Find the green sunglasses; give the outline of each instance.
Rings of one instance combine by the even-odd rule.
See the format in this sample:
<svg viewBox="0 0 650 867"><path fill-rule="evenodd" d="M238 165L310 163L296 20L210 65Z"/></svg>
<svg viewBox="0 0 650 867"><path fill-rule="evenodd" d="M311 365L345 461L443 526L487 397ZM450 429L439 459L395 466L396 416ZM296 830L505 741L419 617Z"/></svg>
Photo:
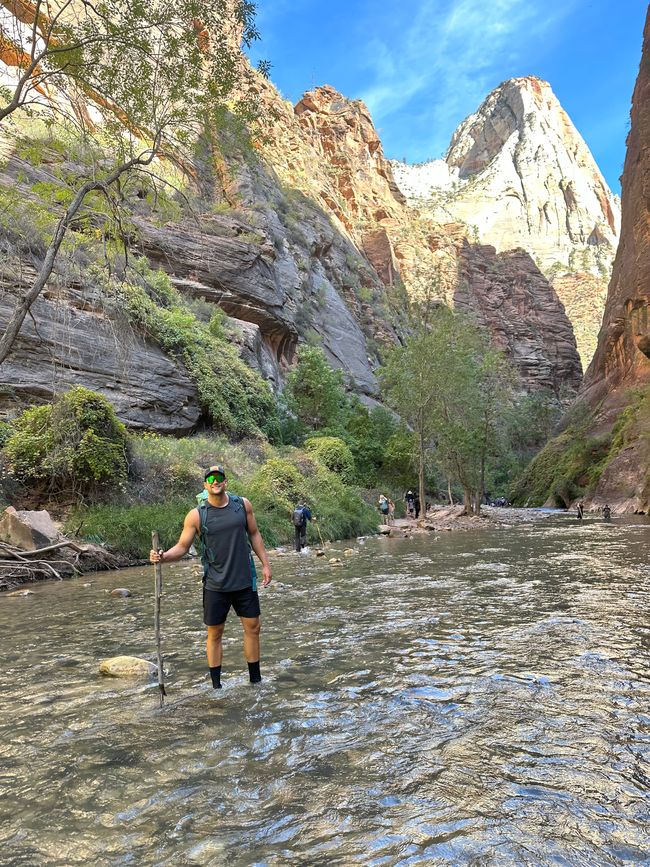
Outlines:
<svg viewBox="0 0 650 867"><path fill-rule="evenodd" d="M214 473L207 476L205 480L208 484L221 483L225 481L225 475L221 473Z"/></svg>

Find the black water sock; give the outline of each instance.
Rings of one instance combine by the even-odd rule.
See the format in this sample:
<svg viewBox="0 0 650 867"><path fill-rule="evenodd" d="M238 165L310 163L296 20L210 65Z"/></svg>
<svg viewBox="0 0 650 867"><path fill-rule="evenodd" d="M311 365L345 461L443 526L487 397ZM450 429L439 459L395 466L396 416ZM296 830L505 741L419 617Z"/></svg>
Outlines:
<svg viewBox="0 0 650 867"><path fill-rule="evenodd" d="M222 689L221 678L221 666L209 667L209 669L213 688L216 689Z"/></svg>
<svg viewBox="0 0 650 867"><path fill-rule="evenodd" d="M260 672L260 661L254 662L248 662L249 675L251 683L258 683L262 680Z"/></svg>

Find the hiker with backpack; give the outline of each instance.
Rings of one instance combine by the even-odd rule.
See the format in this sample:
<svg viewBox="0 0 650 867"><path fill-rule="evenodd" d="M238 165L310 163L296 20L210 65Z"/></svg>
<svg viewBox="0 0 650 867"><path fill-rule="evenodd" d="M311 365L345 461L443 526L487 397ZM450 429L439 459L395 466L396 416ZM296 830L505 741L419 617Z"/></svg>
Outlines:
<svg viewBox="0 0 650 867"><path fill-rule="evenodd" d="M382 525L387 525L389 522L389 515L390 507L388 498L384 494L380 494L378 501L378 506L380 513L382 517Z"/></svg>
<svg viewBox="0 0 650 867"><path fill-rule="evenodd" d="M301 500L294 510L292 516L292 520L295 530L295 548L296 552L300 552L302 548L306 546L306 535L307 521L315 521L310 510Z"/></svg>
<svg viewBox="0 0 650 867"><path fill-rule="evenodd" d="M252 555L251 548L262 563L262 587L267 587L272 579L270 563L250 502L245 498L226 492L226 470L217 464L204 472L204 488L208 496L186 515L181 535L176 545L166 551L150 551L151 563L176 562L187 554L197 535L202 544L204 622L207 627L206 651L213 689L221 689L222 638L225 622L231 605L239 617L243 628L244 654L248 664L250 683L261 682L260 665L260 608L257 587L257 575Z"/></svg>

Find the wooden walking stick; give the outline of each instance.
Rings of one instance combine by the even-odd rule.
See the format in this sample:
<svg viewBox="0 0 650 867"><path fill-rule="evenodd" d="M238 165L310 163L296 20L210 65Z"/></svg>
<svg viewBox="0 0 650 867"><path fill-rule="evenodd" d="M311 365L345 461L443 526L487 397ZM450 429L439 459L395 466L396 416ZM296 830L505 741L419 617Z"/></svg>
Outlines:
<svg viewBox="0 0 650 867"><path fill-rule="evenodd" d="M154 625L157 655L158 677L158 682L160 693L160 706L162 709L166 693L164 683L164 679L163 660L161 647L160 624L161 603L162 589L162 571L161 562L154 563L155 585L155 596ZM158 531L152 531L152 547L155 552L160 550L159 534Z"/></svg>
<svg viewBox="0 0 650 867"><path fill-rule="evenodd" d="M318 534L320 538L322 550L323 549L325 548L325 546L318 522L316 521L315 521L317 529Z"/></svg>

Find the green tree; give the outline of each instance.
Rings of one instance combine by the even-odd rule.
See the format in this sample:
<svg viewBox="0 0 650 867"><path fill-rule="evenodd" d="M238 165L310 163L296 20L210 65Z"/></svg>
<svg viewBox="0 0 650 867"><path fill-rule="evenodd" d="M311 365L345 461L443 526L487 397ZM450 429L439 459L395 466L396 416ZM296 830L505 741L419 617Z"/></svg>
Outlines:
<svg viewBox="0 0 650 867"><path fill-rule="evenodd" d="M433 408L438 378L437 372L431 361L432 333L422 327L401 346L396 347L388 352L386 362L378 372L383 393L387 401L413 429L416 436L417 461L419 485L419 495L421 504L426 503L425 488L425 480L427 457L435 430Z"/></svg>
<svg viewBox="0 0 650 867"><path fill-rule="evenodd" d="M127 480L127 438L125 426L117 419L113 407L106 398L83 387L75 387L50 404L30 408L14 421L13 430L3 449L15 476L26 483L39 484L45 482L51 492L71 491L75 493L90 492L108 484L111 490L119 489Z"/></svg>
<svg viewBox="0 0 650 867"><path fill-rule="evenodd" d="M429 312L427 327L422 327L401 347L394 350L381 373L381 381L388 400L412 427L417 437L420 497L423 502L427 454L435 444L437 461L446 475L463 488L466 513L472 515L480 514L488 461L501 453L505 447L505 429L503 415L512 398L513 376L510 366L500 354L491 348L487 336L468 318L443 306Z"/></svg>
<svg viewBox="0 0 650 867"><path fill-rule="evenodd" d="M380 472L383 476L391 468L386 466L386 451L388 443L399 427L399 422L393 413L378 405L369 410L356 396L351 396L343 436L349 446L354 458L355 475L357 483L367 488L372 487L379 481Z"/></svg>
<svg viewBox="0 0 650 867"><path fill-rule="evenodd" d="M321 349L304 345L299 349L297 366L288 376L284 394L286 403L290 410L306 428L316 431L327 430L338 434L343 424L348 402L343 383L343 373L339 370L333 370L328 364Z"/></svg>
<svg viewBox="0 0 650 867"><path fill-rule="evenodd" d="M212 132L227 110L249 118L253 104L247 86L251 71L245 64L238 49L240 36L247 45L258 36L254 24L254 4L245 0L110 0L97 4L84 0L23 3L1 0L7 12L0 23L3 60L13 59L14 82L0 91L0 128L4 135L20 139L20 119L32 116L63 129L77 142L84 158L68 179L68 194L61 199L61 212L31 285L17 300L0 344L0 364L6 359L30 309L50 277L66 234L82 215L85 202L102 197L118 211L125 196L124 181L138 175L142 184L152 176L164 179L163 162L189 167L198 139Z"/></svg>

